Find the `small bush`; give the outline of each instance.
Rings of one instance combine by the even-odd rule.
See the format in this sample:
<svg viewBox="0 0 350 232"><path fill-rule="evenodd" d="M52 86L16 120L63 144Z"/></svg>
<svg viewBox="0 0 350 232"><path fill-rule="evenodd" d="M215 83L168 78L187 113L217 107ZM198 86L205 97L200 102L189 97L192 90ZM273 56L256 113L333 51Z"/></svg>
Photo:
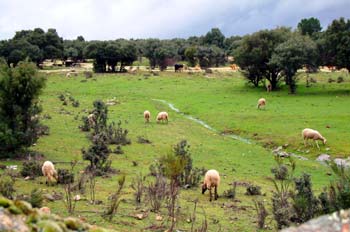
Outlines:
<svg viewBox="0 0 350 232"><path fill-rule="evenodd" d="M158 212L160 209L167 195L167 185L166 180L164 176L158 174L155 179L155 182L150 182L146 188L148 201L151 207L151 211L154 212Z"/></svg>
<svg viewBox="0 0 350 232"><path fill-rule="evenodd" d="M100 176L110 171L111 169L111 161L109 160L108 159L110 151L108 148L107 140L106 136L102 133L103 134L98 134L92 137L92 143L90 146L87 150L83 149L82 150L83 158L84 160L88 160L90 163L88 167L86 168L89 170L95 170L97 176Z"/></svg>
<svg viewBox="0 0 350 232"><path fill-rule="evenodd" d="M140 172L140 174L136 176L136 179L133 179L130 187L135 191L134 194L135 200L137 204L141 203L142 197L145 188L144 181L145 183L145 178Z"/></svg>
<svg viewBox="0 0 350 232"><path fill-rule="evenodd" d="M58 178L57 183L60 184L66 184L73 183L74 181L74 173L71 172L67 169L58 169L57 174L58 174Z"/></svg>
<svg viewBox="0 0 350 232"><path fill-rule="evenodd" d="M292 197L293 201L292 204L296 215L292 218L292 221L295 222L299 223L303 223L309 220L314 217L315 217L319 210L319 202L318 200L314 195L312 188L311 180L310 175L309 175L305 173L299 178L294 178L296 194L295 192Z"/></svg>
<svg viewBox="0 0 350 232"><path fill-rule="evenodd" d="M311 77L310 80L311 83L317 83L317 80Z"/></svg>
<svg viewBox="0 0 350 232"><path fill-rule="evenodd" d="M121 201L122 191L123 188L125 183L125 176L122 176L118 181L118 187L115 193L114 193L108 198L110 199L106 210L103 214L103 216L106 220L111 221L116 213L117 213L117 210Z"/></svg>
<svg viewBox="0 0 350 232"><path fill-rule="evenodd" d="M153 143L149 140L141 136L138 136L137 138L137 142L141 144L150 144Z"/></svg>
<svg viewBox="0 0 350 232"><path fill-rule="evenodd" d="M273 173L276 180L286 180L288 176L289 172L288 171L288 167L286 165L282 164L276 167L271 169L272 174Z"/></svg>
<svg viewBox="0 0 350 232"><path fill-rule="evenodd" d="M49 135L50 133L50 129L49 127L45 125L39 124L37 130L37 132L38 136Z"/></svg>
<svg viewBox="0 0 350 232"><path fill-rule="evenodd" d="M337 79L337 83L341 83L344 82L344 78L341 76L340 75Z"/></svg>
<svg viewBox="0 0 350 232"><path fill-rule="evenodd" d="M329 78L328 81L328 83L332 83L336 81L335 80L331 78Z"/></svg>
<svg viewBox="0 0 350 232"><path fill-rule="evenodd" d="M131 141L128 137L127 139L128 131L129 130L121 128L121 121L119 121L117 125L117 127L113 121L108 127L107 130L108 143L111 144L122 145L126 145L131 144Z"/></svg>
<svg viewBox="0 0 350 232"><path fill-rule="evenodd" d="M235 181L233 184L232 182L232 187L229 189L225 191L224 190L223 196L230 199L234 199L236 195L236 190L237 184Z"/></svg>
<svg viewBox="0 0 350 232"><path fill-rule="evenodd" d="M254 199L254 204L257 215L258 227L259 229L263 229L265 224L265 220L268 215L268 213L265 207L265 205L263 201L255 201Z"/></svg>
<svg viewBox="0 0 350 232"><path fill-rule="evenodd" d="M91 78L93 77L93 73L89 71L85 71L84 74L85 78L88 78L86 79Z"/></svg>
<svg viewBox="0 0 350 232"><path fill-rule="evenodd" d="M246 188L246 193L244 194L249 195L261 195L261 188L260 186L250 185Z"/></svg>
<svg viewBox="0 0 350 232"><path fill-rule="evenodd" d="M41 208L42 206L43 200L44 200L42 192L40 189L36 189L36 188L32 190L30 195L29 202L33 207L37 208Z"/></svg>
<svg viewBox="0 0 350 232"><path fill-rule="evenodd" d="M79 101L77 100L75 100L72 102L72 106L75 107L79 107L80 105Z"/></svg>
<svg viewBox="0 0 350 232"><path fill-rule="evenodd" d="M22 165L22 168L20 172L21 176L25 177L29 176L33 178L37 177L42 175L42 169L41 165L38 161L34 160L27 160L29 161L24 161Z"/></svg>
<svg viewBox="0 0 350 232"><path fill-rule="evenodd" d="M193 162L190 151L190 146L187 142L186 140L181 140L180 142L176 144L173 148L173 153L182 160L185 164L184 169L180 176L180 184L183 186L192 187L197 186L201 178L203 174L204 176L205 170L204 169L194 168L192 162L193 164Z"/></svg>
<svg viewBox="0 0 350 232"><path fill-rule="evenodd" d="M4 175L0 175L0 194L5 197L11 199L15 198L14 197L14 193L17 191L14 189L15 179L10 177L11 176Z"/></svg>
<svg viewBox="0 0 350 232"><path fill-rule="evenodd" d="M90 131L91 128L90 127L89 121L87 116L83 116L81 119L83 123L83 124L79 126L79 129L82 131L86 131L84 132Z"/></svg>
<svg viewBox="0 0 350 232"><path fill-rule="evenodd" d="M116 145L115 151L114 149L113 153L118 154L124 154L124 151L123 151L121 146L119 144L117 147Z"/></svg>
<svg viewBox="0 0 350 232"><path fill-rule="evenodd" d="M58 97L60 101L65 101L65 97L64 94L60 94Z"/></svg>

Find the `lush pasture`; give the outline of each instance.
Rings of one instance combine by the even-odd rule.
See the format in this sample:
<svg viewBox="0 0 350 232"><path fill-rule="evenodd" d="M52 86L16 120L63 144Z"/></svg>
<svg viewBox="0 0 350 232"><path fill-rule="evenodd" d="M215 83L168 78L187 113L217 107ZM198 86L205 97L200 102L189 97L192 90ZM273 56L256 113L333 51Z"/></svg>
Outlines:
<svg viewBox="0 0 350 232"><path fill-rule="evenodd" d="M78 129L81 116L86 115L83 110L92 108L92 102L97 99L107 100L115 97L120 104L109 107L109 121L121 120L123 127L128 128L132 144L123 148L125 154L119 155L111 154L112 166L126 176L127 183L124 192L124 200L121 204L113 223L107 223L98 214L81 211L92 210L103 211L103 205L91 206L85 201L78 202L76 216L82 216L92 223L122 231L139 231L153 224L162 224L154 219L156 214L150 213L146 219L140 221L129 216L148 208L144 201L138 208L133 199L133 191L129 186L133 178L139 173L148 174L148 168L157 158L170 152L173 145L183 139L187 139L191 146L191 152L195 166L218 170L223 178L219 191L220 196L233 181L250 182L261 186L268 208L271 207L270 199L272 186L267 177L271 176L270 169L275 164L271 151L273 147L288 144L288 151L307 157L310 161L297 161L297 173L307 172L311 174L315 190L320 191L330 180L327 168L314 161L318 154L327 153L335 157L344 157L350 154L349 138L350 134L350 78L345 76L345 83L327 83L329 77L336 79L340 73L321 73L311 75L318 81L309 88L305 87L304 74L300 74L298 94L290 96L283 85L280 91L268 93L261 89L255 89L248 86L239 74L213 74L207 78L201 74L184 74L163 73L159 76L144 77L144 74L97 75L87 81L81 76L69 79L59 74L47 75L47 85L41 98L44 114L48 114L53 118L43 120L50 128L50 135L41 138L33 149L44 153L47 160L62 161L81 160L81 149L89 144L85 134ZM197 228L202 221L204 208L209 224L209 231L254 231L256 226L252 197L244 195L245 187L239 187L235 202L222 197L210 203L208 195L202 195L199 187L188 190L182 190L180 195L181 215L177 228L182 229L189 229L191 225L185 221L190 217L194 205L192 201L198 198L199 202ZM251 145L213 132L173 111L164 103L152 99L161 99L171 103L186 114L202 120L220 132L234 133L251 140ZM328 139L327 146L321 145L321 151L312 147L304 148L300 131L305 127L316 128ZM117 186L118 174L110 178L97 180L97 199L106 202L108 196ZM15 183L19 193L27 193L35 187L63 192L61 187L47 187L40 183L44 178L39 178L34 181L19 181ZM80 107L64 106L57 96L62 93L70 94L80 102ZM156 124L155 118L158 111L168 111L170 118L169 124ZM48 204L56 214L66 215L62 200ZM256 110L256 104L259 97L265 97L268 102L265 110ZM150 124L144 124L143 113L146 109L150 110L152 119ZM137 136L144 136L153 142L149 145L137 143ZM274 230L271 214L266 223ZM84 165L79 165L75 171L84 169ZM166 218L166 208L160 213ZM69 167L65 164L57 164L58 167ZM62 108L71 114L62 114ZM138 166L133 166L132 161L136 161Z"/></svg>

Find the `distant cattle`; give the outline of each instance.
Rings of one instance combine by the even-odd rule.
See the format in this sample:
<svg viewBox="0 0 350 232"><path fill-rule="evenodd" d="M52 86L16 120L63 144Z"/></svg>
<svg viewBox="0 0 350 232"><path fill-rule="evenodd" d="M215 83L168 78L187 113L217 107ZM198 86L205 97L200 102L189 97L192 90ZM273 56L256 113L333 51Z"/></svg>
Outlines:
<svg viewBox="0 0 350 232"><path fill-rule="evenodd" d="M183 64L176 64L174 65L175 71L176 72L181 72L183 70L184 66Z"/></svg>

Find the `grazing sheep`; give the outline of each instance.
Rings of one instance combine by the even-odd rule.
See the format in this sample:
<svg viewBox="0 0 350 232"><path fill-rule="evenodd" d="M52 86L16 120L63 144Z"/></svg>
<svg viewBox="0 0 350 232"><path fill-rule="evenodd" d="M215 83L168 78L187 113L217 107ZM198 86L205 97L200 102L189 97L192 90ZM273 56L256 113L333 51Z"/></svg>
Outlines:
<svg viewBox="0 0 350 232"><path fill-rule="evenodd" d="M88 115L88 122L90 127L94 127L96 123L96 115L92 113L93 114Z"/></svg>
<svg viewBox="0 0 350 232"><path fill-rule="evenodd" d="M266 105L266 99L264 98L260 98L258 101L257 108L259 109L264 106Z"/></svg>
<svg viewBox="0 0 350 232"><path fill-rule="evenodd" d="M146 123L149 123L150 117L151 116L149 111L147 110L145 111L144 112L144 118Z"/></svg>
<svg viewBox="0 0 350 232"><path fill-rule="evenodd" d="M318 148L319 150L320 148L317 140L322 140L324 145L328 141L317 131L309 128L305 128L302 132L302 136L304 140L304 146L306 146L306 143L308 139L313 139L315 142Z"/></svg>
<svg viewBox="0 0 350 232"><path fill-rule="evenodd" d="M58 178L57 173L53 164L51 161L45 161L42 167L42 172L43 174L46 178L46 184L50 184L51 183L53 178L57 181Z"/></svg>
<svg viewBox="0 0 350 232"><path fill-rule="evenodd" d="M66 75L66 77L71 77L71 73L69 71Z"/></svg>
<svg viewBox="0 0 350 232"><path fill-rule="evenodd" d="M219 173L215 170L208 170L205 175L203 184L202 185L202 194L204 194L207 189L209 189L210 199L211 202L212 200L212 192L211 190L213 186L214 188L214 198L216 201L218 197L217 190L217 189L220 183L220 177Z"/></svg>
<svg viewBox="0 0 350 232"><path fill-rule="evenodd" d="M159 114L158 112L157 118L156 118L158 123L161 121L166 121L168 124L168 113L166 112L160 112Z"/></svg>
<svg viewBox="0 0 350 232"><path fill-rule="evenodd" d="M266 86L267 92L271 92L272 91L272 87L271 84L269 84Z"/></svg>

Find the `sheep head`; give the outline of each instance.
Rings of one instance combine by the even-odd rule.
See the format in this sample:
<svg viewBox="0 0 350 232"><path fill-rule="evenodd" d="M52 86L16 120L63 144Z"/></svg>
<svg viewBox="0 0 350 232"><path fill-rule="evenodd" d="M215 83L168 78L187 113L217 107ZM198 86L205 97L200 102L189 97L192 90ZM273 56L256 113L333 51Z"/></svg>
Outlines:
<svg viewBox="0 0 350 232"><path fill-rule="evenodd" d="M208 189L206 184L204 182L202 185L202 194L204 194L207 189Z"/></svg>

